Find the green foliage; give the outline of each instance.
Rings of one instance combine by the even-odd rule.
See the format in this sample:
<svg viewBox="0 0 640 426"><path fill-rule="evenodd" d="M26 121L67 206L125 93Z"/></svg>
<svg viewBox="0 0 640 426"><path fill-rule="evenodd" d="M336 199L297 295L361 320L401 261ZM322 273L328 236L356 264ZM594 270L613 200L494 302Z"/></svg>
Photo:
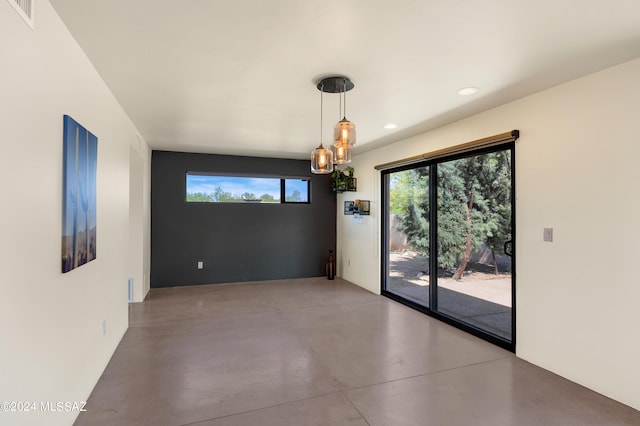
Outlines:
<svg viewBox="0 0 640 426"><path fill-rule="evenodd" d="M504 242L512 239L511 232L512 225L511 220L512 213L511 208L511 157L508 151L495 152L495 156L489 159L490 163L481 178L487 194L488 211L487 215L489 216L486 239L486 243L493 252L504 253Z"/></svg>
<svg viewBox="0 0 640 426"><path fill-rule="evenodd" d="M291 202L299 202L302 200L301 193L299 190L294 190L291 195L286 197L286 201Z"/></svg>
<svg viewBox="0 0 640 426"><path fill-rule="evenodd" d="M232 194L228 192L224 192L222 188L219 186L217 186L214 191L213 196L213 202L228 202L233 199L233 198Z"/></svg>
<svg viewBox="0 0 640 426"><path fill-rule="evenodd" d="M389 199L390 213L399 215L401 219L402 230L407 236L414 250L424 255L428 255L429 245L429 211L428 188L428 167L413 169L395 173L390 178L389 189Z"/></svg>
<svg viewBox="0 0 640 426"><path fill-rule="evenodd" d="M442 163L432 167L437 167L438 186L437 191L438 249L438 265L443 268L458 268L461 275L469 258L469 253L477 249L484 243L494 252L502 252L504 242L511 239L511 168L510 151L500 151ZM429 254L429 201L428 197L429 175L428 166L394 173L390 176L389 189L389 212L400 216L403 231L414 250L426 256Z"/></svg>
<svg viewBox="0 0 640 426"><path fill-rule="evenodd" d="M404 215L408 212L410 205L413 205L428 198L427 190L428 180L428 168L412 170L395 173L390 176L389 208L391 214Z"/></svg>
<svg viewBox="0 0 640 426"><path fill-rule="evenodd" d="M354 178L353 180L354 168L348 165L343 171L336 168L330 175L331 179L331 187L333 191L340 192L345 191L349 188L350 184L353 186Z"/></svg>
<svg viewBox="0 0 640 426"><path fill-rule="evenodd" d="M465 206L467 199L464 189L466 184L463 178L458 173L454 162L438 164L438 186L437 190L438 200L438 260L439 266L446 269L454 267L461 259L464 251L468 230L465 224Z"/></svg>
<svg viewBox="0 0 640 426"><path fill-rule="evenodd" d="M187 201L190 202L240 202L245 199L244 196L251 196L255 197L254 194L247 193L240 195L234 195L229 192L225 192L220 186L217 186L212 193L187 193Z"/></svg>
<svg viewBox="0 0 640 426"><path fill-rule="evenodd" d="M212 194L208 194L197 192L199 193L188 193L187 196L187 201L190 202L213 202L212 198Z"/></svg>
<svg viewBox="0 0 640 426"><path fill-rule="evenodd" d="M279 200L276 200L271 194L265 193L260 196L260 200L263 202L268 203L279 203Z"/></svg>

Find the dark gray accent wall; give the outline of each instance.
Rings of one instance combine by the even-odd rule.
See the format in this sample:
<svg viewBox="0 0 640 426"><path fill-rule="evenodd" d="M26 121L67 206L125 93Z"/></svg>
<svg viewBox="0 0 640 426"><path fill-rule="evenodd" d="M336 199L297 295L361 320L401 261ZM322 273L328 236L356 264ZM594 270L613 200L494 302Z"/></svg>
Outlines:
<svg viewBox="0 0 640 426"><path fill-rule="evenodd" d="M250 157L152 151L151 211L151 288L161 287L310 277L324 275L324 267L329 250L336 250L336 196L331 190L329 176L310 174L310 161ZM310 204L212 203L186 203L186 173L188 172L198 172L247 175L266 175L282 177L309 177L311 181ZM197 270L197 261L204 261L204 269Z"/></svg>

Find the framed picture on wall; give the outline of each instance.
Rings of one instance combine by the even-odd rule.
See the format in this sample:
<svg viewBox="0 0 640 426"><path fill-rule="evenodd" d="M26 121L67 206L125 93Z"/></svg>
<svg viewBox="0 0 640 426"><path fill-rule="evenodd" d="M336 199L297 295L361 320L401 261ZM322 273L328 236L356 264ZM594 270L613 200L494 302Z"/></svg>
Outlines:
<svg viewBox="0 0 640 426"><path fill-rule="evenodd" d="M344 204L344 214L347 215L354 215L355 205L354 201L345 201Z"/></svg>
<svg viewBox="0 0 640 426"><path fill-rule="evenodd" d="M370 215L370 201L368 200L360 200L360 214L365 215Z"/></svg>
<svg viewBox="0 0 640 426"><path fill-rule="evenodd" d="M64 115L63 122L63 157L62 248L62 273L68 272L95 259L96 255L96 234L97 230L96 221L97 214L96 191L97 153L97 137L90 132L68 115Z"/></svg>

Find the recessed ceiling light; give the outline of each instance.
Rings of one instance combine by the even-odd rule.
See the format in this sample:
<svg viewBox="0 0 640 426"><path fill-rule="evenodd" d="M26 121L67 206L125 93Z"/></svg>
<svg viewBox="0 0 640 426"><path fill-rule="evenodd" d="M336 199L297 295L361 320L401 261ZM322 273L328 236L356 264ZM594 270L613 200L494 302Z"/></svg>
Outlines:
<svg viewBox="0 0 640 426"><path fill-rule="evenodd" d="M475 94L478 90L478 88L474 87L466 87L461 89L457 91L457 94L463 96L467 96Z"/></svg>
<svg viewBox="0 0 640 426"><path fill-rule="evenodd" d="M394 129L398 127L396 124L391 123L386 125L383 127L386 129Z"/></svg>

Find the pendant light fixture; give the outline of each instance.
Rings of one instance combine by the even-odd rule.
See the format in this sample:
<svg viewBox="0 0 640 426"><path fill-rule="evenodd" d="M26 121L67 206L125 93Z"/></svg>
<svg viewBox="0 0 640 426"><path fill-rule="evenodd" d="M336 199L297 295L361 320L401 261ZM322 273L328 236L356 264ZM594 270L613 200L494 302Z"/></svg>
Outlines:
<svg viewBox="0 0 640 426"><path fill-rule="evenodd" d="M349 135L345 129L340 128L346 119L340 120L340 117L343 117L343 93L346 99L346 92L341 92L340 91L339 102L339 122L334 127L334 137L332 149L334 153L334 159L336 164L347 164L351 162L351 152L352 146L349 142ZM343 90L346 85L343 79Z"/></svg>
<svg viewBox="0 0 640 426"><path fill-rule="evenodd" d="M318 87L321 95L320 110L320 144L311 154L311 171L315 174L328 174L332 172L334 168L333 159L333 152L323 146L323 119L322 121L323 113L323 88L320 84Z"/></svg>
<svg viewBox="0 0 640 426"><path fill-rule="evenodd" d="M353 146L356 142L356 131L355 126L353 123L346 119L346 92L350 90L354 87L353 83L345 77L343 77L341 94L344 93L343 100L343 109L344 113L343 117L334 127L334 145L338 146L341 145L343 146L348 145ZM350 87L346 84L350 82Z"/></svg>
<svg viewBox="0 0 640 426"><path fill-rule="evenodd" d="M342 144L338 145L334 144L332 148L334 155L334 160L336 164L347 164L351 162L351 154L352 150L351 145L347 144Z"/></svg>
<svg viewBox="0 0 640 426"><path fill-rule="evenodd" d="M321 144L317 149L312 152L311 163L312 172L320 174L329 173L333 170L333 161L336 164L346 164L351 162L351 155L352 145L355 144L355 125L346 119L346 92L354 88L354 84L346 76L334 76L325 78L318 82L317 87L321 92ZM322 92L340 94L339 105L339 115L343 117L334 127L334 136L332 150L324 148L322 144ZM330 170L324 171L327 167L320 167L319 161L321 159L326 162L328 157L327 150L331 155L332 164ZM343 111L342 107L344 107L344 116Z"/></svg>

